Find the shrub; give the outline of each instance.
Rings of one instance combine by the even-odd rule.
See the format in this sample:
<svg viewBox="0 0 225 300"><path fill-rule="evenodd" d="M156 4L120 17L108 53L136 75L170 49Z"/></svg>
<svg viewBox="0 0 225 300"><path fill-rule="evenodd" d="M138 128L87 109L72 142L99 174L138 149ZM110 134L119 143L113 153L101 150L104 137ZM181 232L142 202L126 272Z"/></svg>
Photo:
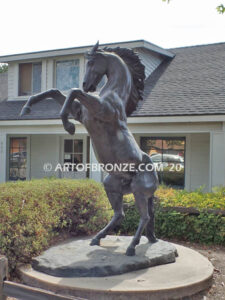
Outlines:
<svg viewBox="0 0 225 300"><path fill-rule="evenodd" d="M10 264L11 270L15 268L17 262L28 263L32 257L40 254L42 250L46 249L52 240L60 231L65 230L71 232L75 235L87 234L91 234L99 230L107 223L110 218L112 213L102 185L91 180L50 179L23 181L0 184L0 254L8 256Z"/></svg>
<svg viewBox="0 0 225 300"><path fill-rule="evenodd" d="M171 207L177 206L186 207L193 207L200 210L205 209L218 209L225 210L225 187L218 187L214 189L214 192L208 193L203 193L202 188L199 189L193 192L188 192L185 190L178 190L170 188L166 188L165 186L161 186L156 192L156 196L160 199L160 203L162 206Z"/></svg>
<svg viewBox="0 0 225 300"><path fill-rule="evenodd" d="M207 209L224 209L225 203L225 188L217 188L214 193L208 193L204 194L200 189L195 192L190 192L172 189L172 188L161 187L157 190L156 195L159 199L159 200L155 206L155 227L156 235L160 238L175 238L183 240L188 240L194 242L198 242L210 244L211 243L225 245L225 217L221 214L214 214L207 211ZM135 208L133 195L129 195L124 197L126 217L122 224L121 231L122 234L129 234L133 235L137 229L140 216L136 208ZM174 209L173 211L173 207L191 207L199 209L199 215L178 212ZM171 209L165 211L165 207L170 207Z"/></svg>

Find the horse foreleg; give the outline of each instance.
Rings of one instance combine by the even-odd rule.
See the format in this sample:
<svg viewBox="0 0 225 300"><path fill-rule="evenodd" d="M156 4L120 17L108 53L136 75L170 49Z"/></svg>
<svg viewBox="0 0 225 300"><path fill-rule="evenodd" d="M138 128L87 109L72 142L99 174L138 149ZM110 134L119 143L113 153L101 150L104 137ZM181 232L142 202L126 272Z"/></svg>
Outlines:
<svg viewBox="0 0 225 300"><path fill-rule="evenodd" d="M157 242L154 231L155 227L155 223L154 208L154 196L153 196L148 199L148 211L150 218L150 219L146 227L146 235L150 243L154 243Z"/></svg>
<svg viewBox="0 0 225 300"><path fill-rule="evenodd" d="M103 238L118 225L120 224L124 217L123 206L123 195L121 191L122 186L120 180L119 180L113 176L110 175L109 174L104 182L105 189L109 200L112 207L114 211L114 215L112 219L107 225L107 226L100 231L91 241L91 245L99 245L100 243L100 239Z"/></svg>
<svg viewBox="0 0 225 300"><path fill-rule="evenodd" d="M49 98L53 99L58 102L61 106L63 105L66 98L66 96L62 94L59 90L55 89L50 89L50 90L34 95L31 96L23 107L20 114L22 116L31 112L31 106L45 99Z"/></svg>
<svg viewBox="0 0 225 300"><path fill-rule="evenodd" d="M48 99L52 99L54 100L62 106L64 105L66 98L66 96L56 89L50 89L50 90L31 96L23 107L21 111L20 116L22 116L31 112L31 106L43 100ZM62 118L63 125L66 131L67 131L71 134L74 134L75 130L75 125L72 123L68 121L68 118L69 112L65 114L64 115ZM76 116L76 112L75 114L76 109L74 107L73 111ZM77 106L77 103L74 103L74 106ZM71 109L71 108L72 103L68 108ZM78 103L78 104L80 108L80 103Z"/></svg>

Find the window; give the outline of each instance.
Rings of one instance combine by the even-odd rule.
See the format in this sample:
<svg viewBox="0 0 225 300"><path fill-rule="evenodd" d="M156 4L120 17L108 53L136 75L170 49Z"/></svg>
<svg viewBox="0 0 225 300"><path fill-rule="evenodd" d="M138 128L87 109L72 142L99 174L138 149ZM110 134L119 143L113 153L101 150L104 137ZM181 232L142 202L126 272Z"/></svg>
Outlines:
<svg viewBox="0 0 225 300"><path fill-rule="evenodd" d="M78 139L72 140L67 139L65 140L64 141L64 163L73 164L83 163L83 140ZM75 171L77 170L75 169L74 169Z"/></svg>
<svg viewBox="0 0 225 300"><path fill-rule="evenodd" d="M154 164L158 169L158 174L160 183L168 185L179 188L184 188L184 181L185 159L185 138L165 137L141 137L141 146L142 150L149 154Z"/></svg>
<svg viewBox="0 0 225 300"><path fill-rule="evenodd" d="M19 64L19 96L23 96L35 94L41 91L41 82L42 64L40 63L22 63L24 64Z"/></svg>
<svg viewBox="0 0 225 300"><path fill-rule="evenodd" d="M79 87L79 60L78 59L74 60L60 61L56 62L56 88L60 90L64 91L68 90L72 88Z"/></svg>
<svg viewBox="0 0 225 300"><path fill-rule="evenodd" d="M21 138L10 138L9 145L9 180L26 180L27 157L27 138Z"/></svg>

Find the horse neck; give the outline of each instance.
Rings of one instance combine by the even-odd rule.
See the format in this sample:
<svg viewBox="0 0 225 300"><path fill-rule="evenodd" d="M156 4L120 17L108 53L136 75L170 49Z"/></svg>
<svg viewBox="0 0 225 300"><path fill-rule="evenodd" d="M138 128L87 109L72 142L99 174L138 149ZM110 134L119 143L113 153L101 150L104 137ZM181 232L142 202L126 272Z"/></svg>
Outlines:
<svg viewBox="0 0 225 300"><path fill-rule="evenodd" d="M127 66L121 59L116 56L112 55L109 55L108 62L108 64L106 74L108 79L107 83L105 87L106 90L112 90L115 92L126 102L129 97L131 92L132 82L132 78L129 70Z"/></svg>

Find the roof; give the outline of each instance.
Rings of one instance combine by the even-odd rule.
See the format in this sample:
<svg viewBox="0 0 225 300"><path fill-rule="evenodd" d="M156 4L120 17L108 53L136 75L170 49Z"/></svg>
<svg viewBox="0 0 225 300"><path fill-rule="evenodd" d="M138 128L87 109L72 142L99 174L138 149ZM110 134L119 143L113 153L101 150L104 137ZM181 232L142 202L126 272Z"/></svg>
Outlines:
<svg viewBox="0 0 225 300"><path fill-rule="evenodd" d="M169 49L176 55L173 59L164 61L149 77L146 81L145 94L145 100L139 104L138 108L133 114L133 116L157 116L200 115L225 114L225 43L220 43L216 44Z"/></svg>
<svg viewBox="0 0 225 300"><path fill-rule="evenodd" d="M77 54L81 54L85 53L90 50L93 46L94 45L87 45L89 46L74 47L70 48L58 49L41 51L35 52L16 54L8 55L4 56L0 56L0 62L3 63L9 63L7 62L26 60L37 59L49 57L61 56ZM135 40L133 41L129 41L112 43L100 44L100 47L108 46L109 47L114 47L116 46L132 48L136 48L140 47L145 48L151 51L156 52L165 56L169 57L173 57L175 55L166 49L164 49L156 45L144 40Z"/></svg>
<svg viewBox="0 0 225 300"><path fill-rule="evenodd" d="M166 58L152 74L147 79L145 83L144 100L141 101L137 109L132 115L136 117L143 116L174 116L197 115L225 115L225 43L169 49L177 55L173 58ZM0 105L0 120L37 119L59 119L60 106L52 100L47 100L34 105L32 113L22 118L19 117L19 112L26 101L3 101Z"/></svg>
<svg viewBox="0 0 225 300"><path fill-rule="evenodd" d="M60 115L59 115L61 108L61 107L58 103L51 99L49 99L46 101L40 102L36 104L32 107L31 113L22 117L19 116L21 110L26 101L2 101L0 104L0 120L39 120L56 119L60 119Z"/></svg>

